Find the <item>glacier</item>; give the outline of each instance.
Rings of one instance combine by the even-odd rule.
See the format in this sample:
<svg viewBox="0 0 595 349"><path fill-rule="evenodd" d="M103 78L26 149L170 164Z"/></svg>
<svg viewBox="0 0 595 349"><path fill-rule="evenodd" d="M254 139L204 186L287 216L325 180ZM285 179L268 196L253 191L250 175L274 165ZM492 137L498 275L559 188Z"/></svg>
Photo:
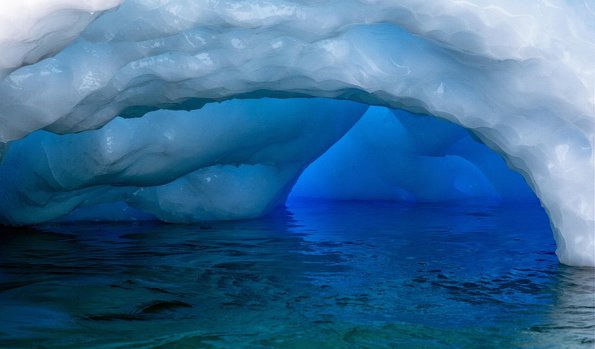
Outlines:
<svg viewBox="0 0 595 349"><path fill-rule="evenodd" d="M460 126L499 155L526 180L548 213L557 245L557 256L563 264L595 267L595 39L595 6L589 1L544 0L521 3L512 0L436 1L408 0L280 1L138 0L116 1L33 0L0 4L0 163L1 220L5 224L34 224L62 217L78 209L103 204L105 217L129 208L133 217L148 214L174 222L254 217L283 202L303 169L346 133L372 105L438 117ZM514 191L504 182L487 194L505 197ZM411 188L399 191L401 197L425 197Z"/></svg>

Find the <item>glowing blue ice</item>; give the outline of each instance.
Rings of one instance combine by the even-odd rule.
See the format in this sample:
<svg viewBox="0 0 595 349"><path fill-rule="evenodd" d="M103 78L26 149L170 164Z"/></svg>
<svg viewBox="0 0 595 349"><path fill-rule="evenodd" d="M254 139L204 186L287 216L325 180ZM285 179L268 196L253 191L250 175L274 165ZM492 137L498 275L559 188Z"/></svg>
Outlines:
<svg viewBox="0 0 595 349"><path fill-rule="evenodd" d="M297 183L292 193L293 198L357 200L390 200L416 202L431 202L478 199L496 202L524 202L536 200L534 195L520 175L511 171L497 154L472 138L467 131L451 123L429 116L413 115L403 111L393 111L379 107L371 107L359 122L336 144L319 159L309 166Z"/></svg>

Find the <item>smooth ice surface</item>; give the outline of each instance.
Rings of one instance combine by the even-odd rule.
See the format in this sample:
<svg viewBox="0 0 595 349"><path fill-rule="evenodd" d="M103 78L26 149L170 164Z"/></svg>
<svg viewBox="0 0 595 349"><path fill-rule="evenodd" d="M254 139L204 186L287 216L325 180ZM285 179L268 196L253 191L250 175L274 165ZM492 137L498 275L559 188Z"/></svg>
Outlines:
<svg viewBox="0 0 595 349"><path fill-rule="evenodd" d="M308 167L300 177L291 194L290 199L373 200L383 200L413 202L469 201L476 200L486 202L535 202L535 196L520 175L510 170L499 156L484 145L473 139L467 131L449 122L429 116L414 115L401 110L391 110L381 107L371 107L349 132L323 155Z"/></svg>
<svg viewBox="0 0 595 349"><path fill-rule="evenodd" d="M299 97L310 96L346 99L409 110L445 118L470 130L526 178L549 214L562 263L595 266L595 161L593 150L595 127L595 11L590 1L493 1L349 0L339 2L250 0L238 1L128 0L116 9L98 14L117 5L119 1L91 2L83 6L73 1L55 0L43 2L30 1L17 5L2 5L0 44L2 48L0 91L0 142L14 141L40 129L58 133L72 133L101 127L117 116L135 117L154 109L196 109L209 102L241 97ZM49 208L56 196L49 182L49 201L40 203L41 219L55 216ZM278 186L277 177L266 170L254 167ZM270 203L258 202L260 206L274 203L278 196L269 195ZM26 28L22 35L13 31L19 27Z"/></svg>

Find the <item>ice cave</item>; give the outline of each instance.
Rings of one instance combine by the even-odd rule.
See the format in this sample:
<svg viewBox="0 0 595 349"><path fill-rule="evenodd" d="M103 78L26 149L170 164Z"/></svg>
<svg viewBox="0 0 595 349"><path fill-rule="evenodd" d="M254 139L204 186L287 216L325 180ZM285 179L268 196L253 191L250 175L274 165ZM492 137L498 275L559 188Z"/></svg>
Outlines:
<svg viewBox="0 0 595 349"><path fill-rule="evenodd" d="M463 290L473 301L449 294L449 310L501 324L497 309L467 307L488 294L502 304L550 304L541 298L543 284L583 285L577 296L547 309L548 325L537 325L526 317L502 331L502 338L483 347L546 347L592 345L595 322L595 114L595 5L592 1L422 0L30 0L0 3L0 246L0 314L0 347L25 348L33 338L49 347L190 347L362 347L429 346L414 333L419 325L432 338L444 339L428 347L477 347L475 330L451 338L440 324L445 313L418 306L424 292ZM172 267L168 275L130 277L109 283L91 280L110 268L125 268L104 255L94 257L103 268L78 277L74 292L51 288L54 278L41 285L30 282L57 266L82 268L96 252L129 251L117 260L133 260L148 246L174 246L180 254L196 243L234 245L235 257L256 253L280 259L249 277L255 284L243 285L245 274L209 279L233 265L233 274L262 260L224 263L208 249L190 265L212 257L199 279L229 288L241 288L242 301L216 298L173 298L186 276L174 280L175 268L185 268L184 259L139 262ZM416 316L400 318L370 315L373 310L391 303L382 296L367 295L369 283L360 273L350 281L321 281L342 264L315 258L343 254L358 260L356 269L409 270L408 258L420 269L434 259L446 267L463 261L471 276L487 269L502 288L502 270L527 267L519 283L536 282L532 292L518 285L514 292L493 294L495 287L468 291L481 284L480 278L455 286L445 283L449 275L428 267L426 276L398 275L387 278L404 286L410 278L424 289L420 296L399 290L401 313L414 308ZM274 333L277 302L268 304L260 325L274 332L244 342L228 333L239 333L249 312L230 311L230 304L255 312L260 303L282 298L287 308L299 306L287 294L315 285L327 289L350 289L361 293L338 297L325 315L311 309L321 304L303 303L297 313L317 324L307 328L286 326ZM257 295L277 289L256 279L315 273L317 266L325 276L263 299ZM289 254L245 248L243 231L283 231L284 235L273 239ZM130 325L130 340L118 337L119 346L100 341L90 321ZM556 332L570 305L583 309L578 330ZM156 279L170 278L160 298L117 313L149 290L163 289ZM530 268L540 261L564 274L558 281L538 277ZM80 315L55 294L86 297ZM189 320L198 310L211 314L210 331ZM402 233L419 225L425 230L413 237L384 235L390 228ZM136 337L138 321L146 322L156 338ZM15 269L20 262L46 265L47 270ZM460 239L493 239L465 244L465 253L456 251ZM521 327L532 335L519 342L512 341ZM343 238L362 249L335 245ZM368 240L381 246L375 252L366 248ZM138 229L150 231L150 238L138 238ZM403 342L394 342L394 332L405 333ZM306 338L287 337L288 328ZM89 303L113 310L99 313ZM143 259L162 254L149 249ZM405 245L433 247L425 252ZM305 270L284 264L289 258ZM425 312L438 322L420 320ZM451 255L439 242L455 248ZM340 305L354 309L346 316ZM358 229L374 230L361 236Z"/></svg>

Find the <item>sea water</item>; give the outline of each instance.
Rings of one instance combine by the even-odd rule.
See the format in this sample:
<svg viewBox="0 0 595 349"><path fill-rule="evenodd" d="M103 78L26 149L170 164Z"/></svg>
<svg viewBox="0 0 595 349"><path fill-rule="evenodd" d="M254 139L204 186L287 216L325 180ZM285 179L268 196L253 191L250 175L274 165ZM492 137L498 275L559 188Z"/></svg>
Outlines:
<svg viewBox="0 0 595 349"><path fill-rule="evenodd" d="M0 237L0 348L593 348L595 344L595 270L558 265L548 219L539 205L408 205L385 203L358 203L298 202L258 220L190 225L172 225L157 223L98 223L47 225L30 228L3 228Z"/></svg>

